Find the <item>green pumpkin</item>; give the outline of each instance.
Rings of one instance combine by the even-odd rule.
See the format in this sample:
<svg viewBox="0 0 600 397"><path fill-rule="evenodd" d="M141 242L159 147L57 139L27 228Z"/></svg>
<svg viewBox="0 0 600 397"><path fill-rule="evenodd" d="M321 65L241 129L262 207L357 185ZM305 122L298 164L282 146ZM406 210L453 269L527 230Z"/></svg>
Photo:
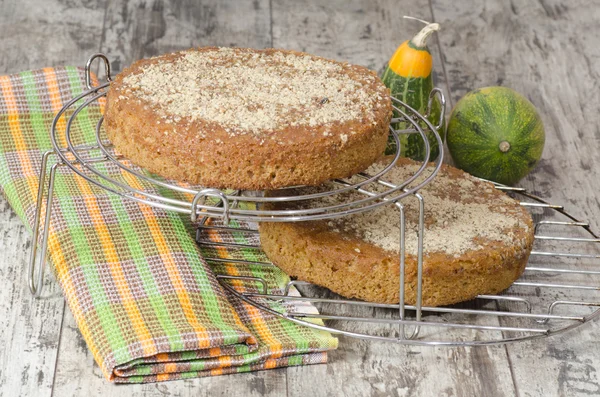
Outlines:
<svg viewBox="0 0 600 397"><path fill-rule="evenodd" d="M475 176L508 185L514 185L533 169L541 157L545 141L545 133L541 119L534 105L521 95L513 90L505 87L486 87L468 93L457 103L450 116L447 133L447 142L450 153L457 167Z"/></svg>

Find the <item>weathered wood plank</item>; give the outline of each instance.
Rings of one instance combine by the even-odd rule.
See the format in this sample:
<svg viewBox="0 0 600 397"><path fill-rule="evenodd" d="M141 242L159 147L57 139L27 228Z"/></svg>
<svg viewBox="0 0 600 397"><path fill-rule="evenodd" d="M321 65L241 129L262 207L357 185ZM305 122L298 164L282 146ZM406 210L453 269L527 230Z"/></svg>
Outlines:
<svg viewBox="0 0 600 397"><path fill-rule="evenodd" d="M98 51L106 5L106 0L76 0L72 1L58 0L4 0L0 5L0 55L0 73L5 74L51 66L78 65L84 63L88 55Z"/></svg>
<svg viewBox="0 0 600 397"><path fill-rule="evenodd" d="M479 348L416 347L344 338L340 342L340 349L330 355L330 362L325 366L288 368L288 388L290 396L314 395L319 396L341 395L364 396L513 396L515 392L506 360L506 353L503 347ZM475 333L464 333L464 339L475 337ZM356 330L369 331L361 327L352 326Z"/></svg>
<svg viewBox="0 0 600 397"><path fill-rule="evenodd" d="M505 348L460 348L456 349L400 346L387 343L368 342L344 337L340 342L339 350L331 354L327 366L288 368L288 394L292 396L301 395L399 395L404 396L435 395L445 396L501 395L510 396L515 394ZM398 4L392 1L332 1L324 3L319 1L291 2L273 0L273 47L290 48L363 65L378 70L384 65L400 43L414 35L422 26L419 22L404 20L402 15L409 15L428 20L432 19L427 1ZM431 46L435 61L438 86L447 89L435 40ZM372 331L372 324L352 325L353 330L360 332ZM479 324L498 325L497 320L489 318L478 319ZM475 338L475 333L463 332L464 339ZM368 310L361 315L370 316L372 312Z"/></svg>
<svg viewBox="0 0 600 397"><path fill-rule="evenodd" d="M0 279L3 285L0 292L0 396L50 396L52 387L63 312L66 307L58 286L51 275L46 277L43 298L38 300L32 297L27 286L28 256L31 243L31 236L12 211L4 199L0 198ZM27 0L23 1L10 0L0 3L0 75L48 66L81 63L87 53L97 50L105 6L104 1L75 2Z"/></svg>
<svg viewBox="0 0 600 397"><path fill-rule="evenodd" d="M237 1L233 0L223 1L212 0L200 3L191 0L172 2L136 0L138 1L111 1L108 6L101 51L108 55L117 71L139 59L167 52L181 50L197 46L230 46L263 48L271 45L269 0Z"/></svg>
<svg viewBox="0 0 600 397"><path fill-rule="evenodd" d="M43 299L36 299L30 294L27 284L27 268L29 248L31 243L31 237L4 199L0 199L0 253L0 279L3 285L0 292L0 396L28 396L32 395L49 396L51 391L64 305L64 301L58 287L51 276L46 278L44 295Z"/></svg>
<svg viewBox="0 0 600 397"><path fill-rule="evenodd" d="M471 89L488 85L502 85L514 88L530 99L539 110L545 125L547 137L543 159L534 172L522 181L521 185L554 202L565 205L570 212L590 221L594 230L600 230L600 198L596 186L600 178L600 118L596 109L599 102L600 50L594 44L600 37L596 22L600 16L598 4L592 1L577 1L569 2L550 0L536 2L496 1L472 4L469 8L448 0L432 0L433 9L437 21L445 27L446 34L440 36L452 93L455 100ZM559 395L564 396L600 394L600 384L597 370L600 366L597 343L600 338L600 324L594 322L564 335L533 342L507 346L518 391L521 396Z"/></svg>

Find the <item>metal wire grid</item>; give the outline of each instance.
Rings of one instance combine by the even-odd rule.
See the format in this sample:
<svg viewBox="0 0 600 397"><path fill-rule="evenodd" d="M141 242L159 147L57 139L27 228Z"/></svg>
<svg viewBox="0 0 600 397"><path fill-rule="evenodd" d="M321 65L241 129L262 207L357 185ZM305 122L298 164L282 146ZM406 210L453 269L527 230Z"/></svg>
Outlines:
<svg viewBox="0 0 600 397"><path fill-rule="evenodd" d="M422 250L424 203L417 191L434 178L442 163L443 149L431 170L423 163L416 174L399 184L393 184L382 179L398 158L400 146L399 134L418 133L424 141L427 159L431 150L425 132L433 131L440 147L442 143L436 129L426 118L396 99L394 108L401 117L391 121L408 123L410 128L398 132L390 127L390 133L396 142L397 151L392 162L379 173L372 175L361 173L357 184L341 179L334 181L336 188L325 192L300 196L265 197L255 192L225 191L178 185L152 177L116 155L101 134L102 117L96 127L96 142L80 144L73 141L70 128L80 112L103 96L108 83L92 88L89 70L93 60L100 57L104 62L108 82L110 78L109 62L103 54L96 54L90 58L86 67L89 91L73 99L56 116L51 133L54 149L43 155L33 241L38 241L41 232L40 246L42 253L46 252L56 170L65 166L91 183L125 198L167 210L189 214L193 221L200 221L199 235L209 229L254 235L257 229L228 226L230 220L249 221L298 221L334 218L368 210L384 204L396 205L400 211L400 224L404 226L404 210L402 199L414 196L420 201L417 302L413 306L404 304L404 227L399 237L401 270L400 275L400 302L396 305L377 304L330 297L311 296L301 297L290 295L293 286L307 286L305 282L293 281L279 294L268 294L264 288L252 293L238 293L230 283L231 279L266 286L265 280L246 277L218 276L224 286L239 298L259 308L297 323L349 336L411 344L438 345L483 345L543 337L579 326L600 313L597 278L600 273L582 261L598 262L600 254L596 247L600 241L587 224L566 213L561 206L553 205L520 189L497 185L499 189L519 194L529 199L521 205L546 211L536 224L536 230L542 227L584 232L587 236L536 235L536 243L553 242L593 245L592 249L584 252L568 250L561 252L550 249L539 249L532 252L531 258L555 258L560 262L541 266L530 263L523 278L504 294L479 296L474 307L425 307L421 306L423 258ZM318 208L286 210L267 210L242 204L258 204L270 201L295 202L339 194L353 190L362 193L365 198L352 202ZM37 255L37 245L33 243L30 261L30 289L37 296L41 293L45 255ZM135 189L124 180L117 180L96 167L100 164L108 164L144 181L150 189ZM319 306L321 313L274 310L268 302L289 303L293 301L309 302ZM208 262L225 261L230 265L247 265L274 266L270 263L208 257ZM198 239L201 245L220 244L231 249L238 248L260 250L258 244L215 243ZM57 122L69 110L74 111L68 119L64 136L59 136ZM375 193L368 189L372 183L385 187L384 193ZM327 320L328 325L318 325L310 321L314 317ZM442 92L435 89L430 97L430 103L437 94L444 103ZM54 155L59 159L46 171L49 158ZM571 314L556 314L561 307L568 307ZM425 172L430 172L419 184L412 183ZM208 219L222 219L223 223L205 224ZM312 288L313 295L323 295L323 289ZM467 340L458 331L472 330ZM166 189L173 194L163 195L157 188ZM556 214L562 215L566 220L553 219ZM349 315L357 309L361 312L357 315ZM555 293L564 293L559 300ZM582 308L592 309L583 313ZM66 147L59 144L66 141Z"/></svg>
<svg viewBox="0 0 600 397"><path fill-rule="evenodd" d="M223 286L236 297L262 310L296 323L346 336L414 345L472 346L498 344L545 337L572 329L600 316L600 271L596 269L600 262L600 238L591 231L587 222L582 222L566 212L562 206L551 204L523 189L496 185L498 189L512 192L526 199L521 205L535 210L543 210L543 214L536 214L534 249L524 274L510 289L499 295L480 295L474 301L448 307L425 307L420 304L423 291L419 291L416 305L374 303L345 299L317 286L301 281L291 281L283 291L267 293L267 281L257 277L217 275ZM246 249L262 252L258 240L256 225L232 227L215 222L207 223L209 217L201 219L196 241L202 246L226 248L227 250ZM250 244L211 241L205 235L216 231L242 235L254 242ZM270 261L258 262L241 259L206 256L208 262L226 263L230 266L274 266ZM320 313L298 311L291 303L300 301L316 305ZM304 296L290 295L291 287L299 287ZM314 324L313 319L325 320L326 325ZM401 260L401 281L405 263ZM238 291L240 282L244 292Z"/></svg>
<svg viewBox="0 0 600 397"><path fill-rule="evenodd" d="M409 128L398 131L390 126L390 135L394 138L396 150L392 160L379 172L372 175L361 173L361 179L357 184L340 179L334 181L333 187L317 193L271 197L235 190L228 191L180 184L155 177L116 154L102 132L103 117L100 117L95 127L95 137L93 143L78 136L74 132L80 113L104 96L111 80L109 61L103 54L95 54L86 63L86 82L88 90L69 101L55 116L50 133L53 149L43 154L34 225L34 238L37 242L41 231L41 251L46 253L50 220L56 173L59 168L65 167L94 185L130 200L167 210L190 215L192 222L196 222L199 215L222 218L226 224L232 219L246 221L290 222L336 218L370 210L414 194L433 179L441 166L443 158L442 149L433 168L427 168L427 161L423 161L417 171L400 184L393 185L385 182L382 177L393 168L400 155L400 134L418 134L424 142L425 158L428 159L431 152L427 131L432 131L439 147L444 145L437 131L443 120L445 100L440 89L434 89L430 94L428 110L436 96L441 100L442 108L438 126L434 127L427 118L397 99L392 98L397 117L392 120L393 124L401 122ZM350 191L358 191L364 193L361 199L317 207L283 210L267 209L258 205L270 202L304 202L328 196L336 196ZM33 245L30 257L30 290L39 296L45 260L45 254L38 258L37 245ZM92 88L91 66L94 59L102 59L108 82ZM371 193L363 188L371 183L378 183L387 187L381 193ZM131 177L142 183L142 187L135 187L130 183ZM50 156L55 156L58 160L47 170ZM119 173L107 173L106 166L116 169ZM62 129L57 126L66 121L66 128Z"/></svg>
<svg viewBox="0 0 600 397"><path fill-rule="evenodd" d="M102 131L103 118L100 118L96 126L96 142L77 145L74 141L71 128L79 113L107 94L105 90L111 83L106 83L97 87L87 86L90 90L76 97L64 106L55 118L51 131L51 138L54 154L74 172L88 181L102 188L126 198L175 212L190 214L192 220L196 221L199 213L210 216L249 221L289 222L324 219L344 216L372 209L384 204L388 200L395 201L413 194L432 180L442 164L442 152L435 161L435 168L427 177L418 183L412 183L425 172L427 162L423 161L418 170L399 185L377 194L366 195L360 200L322 207L290 210L266 210L255 207L250 209L228 205L237 201L252 203L281 202L296 202L336 195L353 190L359 190L363 186L378 180L393 168L396 161L400 156L400 145L399 134L419 134L424 141L425 149L425 158L429 158L431 148L425 132L432 130L439 147L444 144L436 131L444 117L442 111L438 127L434 127L427 118L399 100L393 98L393 107L399 117L392 119L392 123L403 122L411 127L398 132L390 126L390 133L395 141L397 149L393 159L377 174L369 175L359 183L349 184L338 180L336 188L312 194L270 197L247 195L239 191L223 191L216 189L182 185L154 177L125 161L114 153L112 146L103 136ZM123 172L140 179L152 186L166 189L178 195L182 194L192 196L192 200L176 199L135 188L126 182L107 175L101 170L97 169L97 164L110 163L119 167ZM86 82L90 82L90 69L92 60L99 58L104 61L109 82L111 79L108 59L103 54L95 54L88 62L86 68ZM57 126L62 116L76 106L67 123L66 129L62 132ZM445 100L440 89L434 89L430 95L429 106L437 95L445 108ZM207 197L213 197L221 200L224 204L218 207L204 202ZM66 147L61 146L62 141L66 142ZM96 157L89 155L95 153Z"/></svg>

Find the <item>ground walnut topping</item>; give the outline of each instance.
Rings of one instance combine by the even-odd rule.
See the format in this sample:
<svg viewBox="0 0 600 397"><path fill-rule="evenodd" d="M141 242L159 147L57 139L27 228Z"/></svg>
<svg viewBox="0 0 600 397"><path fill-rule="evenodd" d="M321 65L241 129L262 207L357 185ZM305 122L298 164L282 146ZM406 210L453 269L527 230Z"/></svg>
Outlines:
<svg viewBox="0 0 600 397"><path fill-rule="evenodd" d="M494 188L490 183L483 182L459 170L451 170L445 165L435 178L427 185L419 191L425 201L425 220L424 249L425 253L442 252L452 256L457 256L469 251L482 249L487 245L497 243L522 247L526 245L524 241L519 241L518 230L529 228L519 203ZM332 231L348 233L389 251L399 251L399 236L400 210L391 204L351 216L327 221ZM402 200L405 210L407 232L405 241L407 253L416 255L418 244L417 232L418 228L419 202L416 198L410 197ZM392 168L382 179L398 182L406 180L417 172L420 164L412 163ZM355 201L365 197L353 191L339 195L331 196L311 202L311 206L322 206ZM389 190L384 186L373 183L363 187L367 190L380 193ZM366 173L375 174L383 169L382 164L374 164ZM426 170L412 185L419 183L431 173ZM360 180L351 179L352 183Z"/></svg>
<svg viewBox="0 0 600 397"><path fill-rule="evenodd" d="M259 133L285 127L314 126L357 119L367 123L373 122L375 112L385 94L384 89L376 91L371 86L377 77L373 74L353 73L354 66L299 53L245 51L241 49L216 48L208 51L185 51L175 61L160 60L146 66L138 73L132 74L123 79L124 86L122 95L134 94L160 111L168 123L183 118L219 123L231 134Z"/></svg>

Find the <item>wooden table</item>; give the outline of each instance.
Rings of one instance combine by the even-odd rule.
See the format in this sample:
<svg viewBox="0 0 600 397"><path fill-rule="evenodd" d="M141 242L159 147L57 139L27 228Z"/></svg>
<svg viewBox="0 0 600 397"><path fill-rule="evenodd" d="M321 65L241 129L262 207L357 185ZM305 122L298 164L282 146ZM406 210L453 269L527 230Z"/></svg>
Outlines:
<svg viewBox="0 0 600 397"><path fill-rule="evenodd" d="M0 74L55 65L83 65L90 54L100 51L109 55L117 71L139 58L200 45L275 47L295 49L380 69L397 46L420 28L419 23L402 19L403 14L439 22L443 28L431 46L435 60L436 82L449 96L450 107L469 90L488 85L511 86L526 95L539 109L546 127L547 142L542 161L521 185L544 197L566 205L575 214L591 221L594 230L600 230L600 195L596 189L600 181L600 24L600 2L596 0L491 0L483 2L463 0L360 0L271 0L237 1L86 0L0 0ZM0 396L121 396L261 395L460 396L547 396L600 395L600 321L561 336L504 346L484 348L422 348L344 339L328 364L174 382L118 387L107 382L94 362L52 277L46 279L46 299L34 300L26 287L27 257L32 239L5 201L0 201Z"/></svg>

